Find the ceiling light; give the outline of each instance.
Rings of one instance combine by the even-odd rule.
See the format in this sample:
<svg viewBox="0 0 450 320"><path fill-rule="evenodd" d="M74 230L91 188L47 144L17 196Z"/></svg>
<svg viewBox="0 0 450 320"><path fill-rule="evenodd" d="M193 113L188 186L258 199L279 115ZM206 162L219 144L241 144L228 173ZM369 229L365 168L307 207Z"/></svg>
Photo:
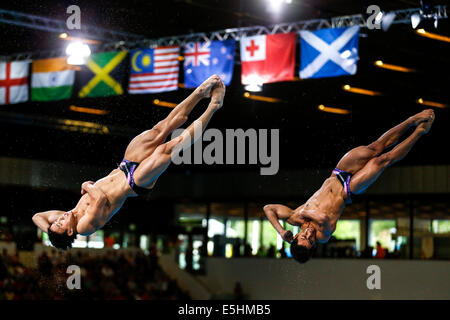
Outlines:
<svg viewBox="0 0 450 320"><path fill-rule="evenodd" d="M83 113L93 114L100 115L104 115L109 113L109 111L105 110L98 109L92 108L83 107L79 107L72 105L69 108L71 111Z"/></svg>
<svg viewBox="0 0 450 320"><path fill-rule="evenodd" d="M80 42L70 42L66 49L66 53L68 56L67 63L73 65L81 65L86 63L87 59L90 55L91 51L88 45L84 43Z"/></svg>
<svg viewBox="0 0 450 320"><path fill-rule="evenodd" d="M416 103L423 105L430 106L430 107L443 108L447 108L448 106L449 105L437 102L432 101L424 100L421 98L420 98L416 100Z"/></svg>
<svg viewBox="0 0 450 320"><path fill-rule="evenodd" d="M416 33L422 36L435 40L447 42L450 42L450 37L444 36L437 34L425 31L424 29L419 29L415 31L417 32Z"/></svg>
<svg viewBox="0 0 450 320"><path fill-rule="evenodd" d="M404 67L396 65L384 63L384 62L380 60L376 60L378 61L375 61L374 65L378 66L378 67L390 70L402 72L414 72L417 70L410 68Z"/></svg>
<svg viewBox="0 0 450 320"><path fill-rule="evenodd" d="M177 103L168 102L166 101L162 101L158 99L154 99L153 102L153 104L160 106L165 107L173 108L177 106Z"/></svg>
<svg viewBox="0 0 450 320"><path fill-rule="evenodd" d="M339 108L330 107L327 107L322 104L321 103L318 107L319 110L325 112L339 114L348 114L352 113L348 110Z"/></svg>
<svg viewBox="0 0 450 320"><path fill-rule="evenodd" d="M366 95L373 96L379 96L383 93L375 91L361 88L352 87L349 85L345 85L341 88L343 88L343 90L354 93Z"/></svg>
<svg viewBox="0 0 450 320"><path fill-rule="evenodd" d="M253 100L265 102L274 103L281 103L284 101L282 100L277 98L261 96L257 95L253 95L248 92L245 92L243 96L246 98Z"/></svg>

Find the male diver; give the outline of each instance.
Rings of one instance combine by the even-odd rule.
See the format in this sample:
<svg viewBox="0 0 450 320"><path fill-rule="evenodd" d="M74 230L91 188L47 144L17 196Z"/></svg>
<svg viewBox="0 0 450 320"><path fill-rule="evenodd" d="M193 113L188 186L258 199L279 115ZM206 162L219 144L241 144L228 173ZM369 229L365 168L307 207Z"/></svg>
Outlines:
<svg viewBox="0 0 450 320"><path fill-rule="evenodd" d="M424 110L391 129L374 142L366 146L359 146L346 153L339 162L329 178L325 180L320 189L313 194L304 204L294 210L286 206L277 204L269 204L264 207L265 214L273 226L283 239L291 244L290 250L294 259L301 263L308 261L314 252L317 243L326 243L334 232L338 221L345 206L351 203L352 194L361 194L372 184L373 184L383 171L388 167L404 158L418 140L429 131L435 118L433 110ZM281 226L279 219L284 220L292 225L301 227L301 231L294 236L291 231L287 231ZM414 132L390 151L382 153L386 149L396 144L400 138L409 128L415 126Z"/></svg>
<svg viewBox="0 0 450 320"><path fill-rule="evenodd" d="M77 234L89 235L103 227L122 206L127 198L149 193L155 185L158 178L167 168L171 162L172 156L176 155L181 149L186 150L193 142L194 130L204 130L215 112L222 107L225 91L225 86L218 75L213 75L203 83L188 97L170 112L166 118L158 123L151 129L143 132L134 138L129 144L125 152L124 158L120 165L107 176L95 182L87 181L81 185L81 197L74 209L69 211L53 210L37 213L32 218L33 222L43 231L48 233L49 239L54 247L64 250L70 248ZM167 142L165 141L169 134L183 124L194 107L202 98L211 98L210 103L204 113L177 137Z"/></svg>

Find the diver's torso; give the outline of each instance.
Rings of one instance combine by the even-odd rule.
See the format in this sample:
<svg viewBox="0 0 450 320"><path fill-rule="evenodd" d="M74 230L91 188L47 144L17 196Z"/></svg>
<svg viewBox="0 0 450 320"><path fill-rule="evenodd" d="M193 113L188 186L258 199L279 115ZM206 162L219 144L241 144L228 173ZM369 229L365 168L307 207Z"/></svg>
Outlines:
<svg viewBox="0 0 450 320"><path fill-rule="evenodd" d="M328 218L326 222L321 227L324 237L329 237L335 231L337 222L338 221L345 206L344 201L343 187L339 181L334 175L325 180L320 189L314 193L314 194L304 205L304 210L315 211L325 214Z"/></svg>
<svg viewBox="0 0 450 320"><path fill-rule="evenodd" d="M92 224L100 226L100 228L109 221L116 212L121 208L127 197L134 194L128 184L126 177L120 169L114 169L109 175L95 182L94 185L102 190L108 199L102 209L97 212ZM85 193L80 199L73 211L77 214L78 218L81 219L86 213L90 206L92 200L88 193Z"/></svg>

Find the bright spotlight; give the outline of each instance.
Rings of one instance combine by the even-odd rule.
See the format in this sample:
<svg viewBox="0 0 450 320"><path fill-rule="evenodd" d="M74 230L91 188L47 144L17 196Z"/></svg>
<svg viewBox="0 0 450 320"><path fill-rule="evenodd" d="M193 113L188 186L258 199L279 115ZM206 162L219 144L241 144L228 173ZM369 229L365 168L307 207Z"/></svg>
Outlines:
<svg viewBox="0 0 450 320"><path fill-rule="evenodd" d="M418 13L414 13L416 14L411 15L411 20L412 28L415 29L416 29L419 24L421 20L420 15Z"/></svg>
<svg viewBox="0 0 450 320"><path fill-rule="evenodd" d="M262 90L262 85L257 84L255 83L256 84L251 84L244 87L245 90L252 92L261 92Z"/></svg>
<svg viewBox="0 0 450 320"><path fill-rule="evenodd" d="M87 59L90 55L91 51L88 45L81 42L72 42L67 46L66 50L66 54L68 55L67 63L71 65L81 65L85 64Z"/></svg>
<svg viewBox="0 0 450 320"><path fill-rule="evenodd" d="M411 22L413 29L420 28L430 28L432 27L437 28L438 24L438 13L435 6L428 0L420 0L420 9L419 13L413 14L411 17Z"/></svg>
<svg viewBox="0 0 450 320"><path fill-rule="evenodd" d="M264 80L260 77L258 75L252 74L247 77L246 77L243 82L247 85L243 88L247 91L254 92L261 92L262 90L262 86L264 82Z"/></svg>
<svg viewBox="0 0 450 320"><path fill-rule="evenodd" d="M269 6L270 10L276 13L280 11L282 6L283 0L269 0Z"/></svg>
<svg viewBox="0 0 450 320"><path fill-rule="evenodd" d="M267 0L268 2L268 10L274 12L274 13L278 13L280 12L283 5L284 4L291 4L292 2L292 0Z"/></svg>

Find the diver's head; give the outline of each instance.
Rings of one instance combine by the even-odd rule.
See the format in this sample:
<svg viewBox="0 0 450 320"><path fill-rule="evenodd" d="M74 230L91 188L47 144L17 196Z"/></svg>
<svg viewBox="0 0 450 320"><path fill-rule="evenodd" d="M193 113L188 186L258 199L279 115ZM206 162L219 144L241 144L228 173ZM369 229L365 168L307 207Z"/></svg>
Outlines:
<svg viewBox="0 0 450 320"><path fill-rule="evenodd" d="M65 250L72 247L72 244L75 239L77 234L76 230L77 222L76 218L72 211L64 213L55 221L50 225L47 231L49 239L53 246L59 249Z"/></svg>
<svg viewBox="0 0 450 320"><path fill-rule="evenodd" d="M291 247L290 248L292 256L294 259L301 263L307 262L312 256L315 250L316 246L316 230L314 225L310 223L304 223L302 227L301 231L296 235L291 243Z"/></svg>

